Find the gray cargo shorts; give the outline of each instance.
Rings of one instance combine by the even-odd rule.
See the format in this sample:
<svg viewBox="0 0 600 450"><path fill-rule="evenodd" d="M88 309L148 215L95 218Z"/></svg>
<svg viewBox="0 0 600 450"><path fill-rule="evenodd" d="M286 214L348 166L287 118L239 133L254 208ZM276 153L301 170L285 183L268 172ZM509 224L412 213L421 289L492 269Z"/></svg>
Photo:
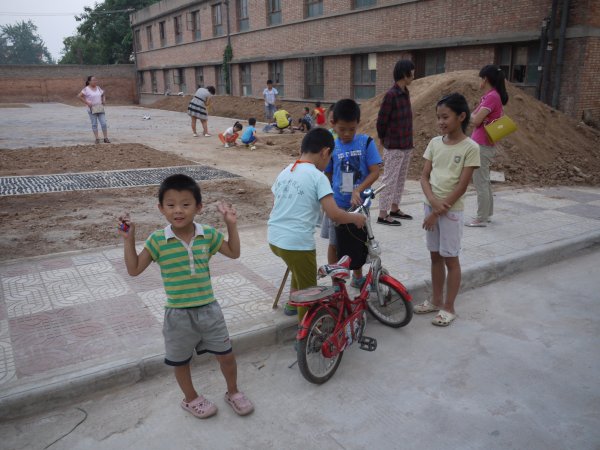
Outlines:
<svg viewBox="0 0 600 450"><path fill-rule="evenodd" d="M180 366L189 363L193 355L194 349L198 355L207 352L219 355L230 353L232 349L228 331L220 306L216 300L211 303L203 306L188 308L165 308L163 331L165 346L165 364L173 366Z"/></svg>

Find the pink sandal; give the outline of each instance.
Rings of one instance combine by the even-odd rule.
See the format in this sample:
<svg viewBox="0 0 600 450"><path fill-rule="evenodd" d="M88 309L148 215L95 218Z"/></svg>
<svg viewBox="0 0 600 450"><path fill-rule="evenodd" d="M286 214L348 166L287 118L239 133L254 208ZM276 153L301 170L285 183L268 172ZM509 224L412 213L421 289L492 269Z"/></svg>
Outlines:
<svg viewBox="0 0 600 450"><path fill-rule="evenodd" d="M244 393L240 391L230 396L229 393L226 392L224 397L226 401L238 415L243 416L250 414L254 409L252 402L246 397Z"/></svg>
<svg viewBox="0 0 600 450"><path fill-rule="evenodd" d="M190 402L186 402L184 398L181 404L181 407L195 416L199 418L207 418L212 416L217 413L217 408L215 404L209 400L204 397L203 395L199 395L198 397Z"/></svg>

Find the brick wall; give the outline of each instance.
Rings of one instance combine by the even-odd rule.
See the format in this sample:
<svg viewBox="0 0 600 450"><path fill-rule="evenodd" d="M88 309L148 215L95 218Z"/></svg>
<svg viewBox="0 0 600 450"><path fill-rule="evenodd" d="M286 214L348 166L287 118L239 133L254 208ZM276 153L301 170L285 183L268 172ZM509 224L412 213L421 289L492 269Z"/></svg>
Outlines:
<svg viewBox="0 0 600 450"><path fill-rule="evenodd" d="M100 87L105 91L108 103L128 104L137 102L136 81L136 73L133 65L104 66L56 65L0 65L0 103L13 102L77 102L76 96L85 86L85 81L89 75L93 75L98 79Z"/></svg>
<svg viewBox="0 0 600 450"><path fill-rule="evenodd" d="M233 50L233 68L242 63L252 64L252 95L260 97L268 72L268 60L284 60L285 99L301 99L305 97L304 57L324 56L325 102L352 95L352 54L377 53L377 71L376 94L383 92L391 86L393 66L399 58L421 57L427 49L446 49L445 71L476 69L494 61L497 44L535 42L539 37L542 19L550 14L552 0L535 0L484 2L473 0L453 0L450 5L447 0L378 0L375 6L352 10L353 0L323 0L324 16L305 19L304 1L281 0L282 25L269 26L265 0L248 0L249 14L249 31L239 32L237 2L231 2L231 39ZM155 14L139 13L134 14L134 27L141 27L142 50L146 39L145 26L165 20L168 46L157 50L158 35L153 36L155 50L137 53L138 67L143 70L205 65L205 85L214 84L214 65L221 63L227 37L213 37L211 2L207 0L164 0L146 9ZM596 110L600 95L594 87L589 96L578 84L586 82L593 86L600 66L593 51L597 49L596 38L589 37L579 40L569 38L561 93L561 109L577 117L584 106ZM598 31L588 27L600 27L600 0L571 0L568 27L574 35ZM200 11L202 39L196 42L187 26L187 12ZM183 44L175 46L173 19L175 15L183 17ZM233 75L233 94L241 93L238 73ZM582 64L575 59L584 48L589 62ZM223 5L223 29L226 36L226 10ZM156 17L159 11L165 15L161 18ZM195 85L188 83L188 92Z"/></svg>

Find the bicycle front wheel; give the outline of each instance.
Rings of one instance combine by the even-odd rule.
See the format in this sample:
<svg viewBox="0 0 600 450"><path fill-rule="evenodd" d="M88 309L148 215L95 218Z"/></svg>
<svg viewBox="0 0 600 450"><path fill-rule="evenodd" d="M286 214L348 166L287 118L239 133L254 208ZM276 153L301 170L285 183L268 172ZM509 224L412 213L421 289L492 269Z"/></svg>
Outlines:
<svg viewBox="0 0 600 450"><path fill-rule="evenodd" d="M378 288L377 292L371 292L367 301L367 305L369 310L377 320L386 325L395 328L399 328L405 326L411 321L413 314L413 307L411 302L407 300L403 293L396 289L386 278L380 278L378 284Z"/></svg>
<svg viewBox="0 0 600 450"><path fill-rule="evenodd" d="M333 313L325 309L320 309L310 323L307 336L299 342L297 353L299 369L306 380L312 383L319 384L324 383L333 376L339 365L343 356L343 352L339 352L336 356L329 358L325 357L322 352L323 343L332 335L337 323L337 318L331 314Z"/></svg>

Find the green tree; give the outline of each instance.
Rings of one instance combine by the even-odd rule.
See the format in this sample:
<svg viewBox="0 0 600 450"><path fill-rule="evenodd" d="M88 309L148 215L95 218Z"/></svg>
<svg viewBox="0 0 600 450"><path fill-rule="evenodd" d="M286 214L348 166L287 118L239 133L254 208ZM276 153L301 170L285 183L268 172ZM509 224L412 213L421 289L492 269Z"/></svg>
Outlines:
<svg viewBox="0 0 600 450"><path fill-rule="evenodd" d="M44 42L38 34L36 25L30 20L18 22L13 25L8 25L0 26L0 64L54 64L53 59Z"/></svg>
<svg viewBox="0 0 600 450"><path fill-rule="evenodd" d="M76 17L77 21L81 22L77 29L77 35L63 39L64 48L62 52L63 56L58 63L65 64L114 64L131 63L133 54L133 42L131 26L129 20L129 14L135 10L141 9L159 0L106 0L102 3L97 3L93 8L84 6L84 13Z"/></svg>

